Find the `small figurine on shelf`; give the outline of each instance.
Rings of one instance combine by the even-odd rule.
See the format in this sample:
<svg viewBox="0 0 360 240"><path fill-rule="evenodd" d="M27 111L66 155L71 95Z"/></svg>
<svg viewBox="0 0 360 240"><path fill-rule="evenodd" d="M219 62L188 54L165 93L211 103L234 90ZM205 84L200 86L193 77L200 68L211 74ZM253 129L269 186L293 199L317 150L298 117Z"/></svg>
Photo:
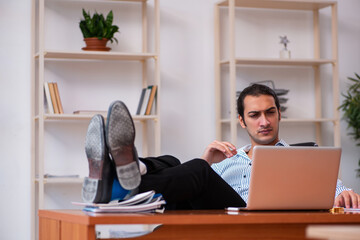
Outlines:
<svg viewBox="0 0 360 240"><path fill-rule="evenodd" d="M287 49L287 45L290 41L288 40L286 35L282 36L280 36L280 43L284 45L284 47L280 52L280 58L285 58L290 59L291 57L291 52Z"/></svg>

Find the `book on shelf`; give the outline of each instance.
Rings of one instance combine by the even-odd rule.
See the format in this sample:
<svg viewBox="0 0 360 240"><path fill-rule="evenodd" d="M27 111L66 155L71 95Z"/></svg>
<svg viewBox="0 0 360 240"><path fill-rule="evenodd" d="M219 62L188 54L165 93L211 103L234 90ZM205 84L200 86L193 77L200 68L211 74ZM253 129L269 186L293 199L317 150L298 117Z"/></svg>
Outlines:
<svg viewBox="0 0 360 240"><path fill-rule="evenodd" d="M146 88L143 88L141 92L139 101L136 113L138 115L150 115L155 104L157 91L157 85L150 85Z"/></svg>
<svg viewBox="0 0 360 240"><path fill-rule="evenodd" d="M144 99L146 90L148 88L143 88L141 92L139 101L136 113L136 115L140 115L141 114L141 110L144 103Z"/></svg>
<svg viewBox="0 0 360 240"><path fill-rule="evenodd" d="M52 103L54 109L54 113L57 114L59 114L59 110L56 98L55 89L54 84L51 82L49 82L48 85L49 85L49 89Z"/></svg>
<svg viewBox="0 0 360 240"><path fill-rule="evenodd" d="M64 113L62 103L60 97L58 86L59 85L55 82L53 83L55 92L56 100L57 105L59 110L59 113L62 114Z"/></svg>
<svg viewBox="0 0 360 240"><path fill-rule="evenodd" d="M45 95L44 100L45 104L46 112L50 114L54 114L54 110L53 105L51 98L49 87L49 86L48 82L44 82L44 91Z"/></svg>
<svg viewBox="0 0 360 240"><path fill-rule="evenodd" d="M44 82L44 88L46 103L45 107L47 108L47 113L54 114L62 114L64 113L62 104L59 91L58 84L55 82Z"/></svg>
<svg viewBox="0 0 360 240"><path fill-rule="evenodd" d="M97 110L77 110L73 112L73 114L82 115L89 115L93 116L97 114L100 114L104 116L102 117L107 117L107 111Z"/></svg>
<svg viewBox="0 0 360 240"><path fill-rule="evenodd" d="M145 115L148 101L149 99L152 87L152 85L149 85L145 90L143 101L140 112L140 115Z"/></svg>
<svg viewBox="0 0 360 240"><path fill-rule="evenodd" d="M154 101L156 97L157 91L157 85L153 85L151 88L150 95L148 101L146 110L145 115L149 115L151 114L152 106L154 105Z"/></svg>
<svg viewBox="0 0 360 240"><path fill-rule="evenodd" d="M163 212L163 207L166 203L161 194L155 194L155 191L147 191L149 192L140 193L133 196L126 200L118 201L112 201L108 203L92 203L76 202L72 202L72 204L85 207L82 209L87 212L104 213L111 213L118 212L116 213L145 212Z"/></svg>

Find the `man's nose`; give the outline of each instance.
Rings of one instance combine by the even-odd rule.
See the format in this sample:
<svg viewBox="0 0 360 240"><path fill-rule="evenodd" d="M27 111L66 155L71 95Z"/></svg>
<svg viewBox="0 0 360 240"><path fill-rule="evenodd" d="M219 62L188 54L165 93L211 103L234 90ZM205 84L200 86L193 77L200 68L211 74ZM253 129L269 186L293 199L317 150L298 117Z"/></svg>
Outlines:
<svg viewBox="0 0 360 240"><path fill-rule="evenodd" d="M260 118L260 125L263 126L268 126L270 123L265 114L262 114Z"/></svg>

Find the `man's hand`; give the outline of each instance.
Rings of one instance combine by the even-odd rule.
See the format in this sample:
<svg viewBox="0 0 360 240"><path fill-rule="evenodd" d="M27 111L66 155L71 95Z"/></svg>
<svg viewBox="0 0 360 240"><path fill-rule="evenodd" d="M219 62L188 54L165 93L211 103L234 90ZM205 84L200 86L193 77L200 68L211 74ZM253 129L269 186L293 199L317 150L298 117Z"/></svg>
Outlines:
<svg viewBox="0 0 360 240"><path fill-rule="evenodd" d="M333 204L337 207L356 208L360 208L360 195L351 190L349 191L344 191L335 198L335 203Z"/></svg>
<svg viewBox="0 0 360 240"><path fill-rule="evenodd" d="M220 162L226 158L232 157L233 156L237 154L236 147L232 144L228 142L220 142L215 140L210 144L207 147L204 152L202 156L202 159L206 160L210 165L214 163L216 163Z"/></svg>

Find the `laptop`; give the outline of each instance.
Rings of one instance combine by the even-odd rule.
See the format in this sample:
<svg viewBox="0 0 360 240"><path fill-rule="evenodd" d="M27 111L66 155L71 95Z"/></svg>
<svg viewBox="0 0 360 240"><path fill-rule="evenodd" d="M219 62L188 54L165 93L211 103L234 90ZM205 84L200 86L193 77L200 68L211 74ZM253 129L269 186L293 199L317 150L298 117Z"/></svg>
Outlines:
<svg viewBox="0 0 360 240"><path fill-rule="evenodd" d="M286 147L264 146L255 146L253 152L253 160L251 172L249 193L247 207L240 210L314 210L329 209L333 207L341 154L341 148L335 147Z"/></svg>

